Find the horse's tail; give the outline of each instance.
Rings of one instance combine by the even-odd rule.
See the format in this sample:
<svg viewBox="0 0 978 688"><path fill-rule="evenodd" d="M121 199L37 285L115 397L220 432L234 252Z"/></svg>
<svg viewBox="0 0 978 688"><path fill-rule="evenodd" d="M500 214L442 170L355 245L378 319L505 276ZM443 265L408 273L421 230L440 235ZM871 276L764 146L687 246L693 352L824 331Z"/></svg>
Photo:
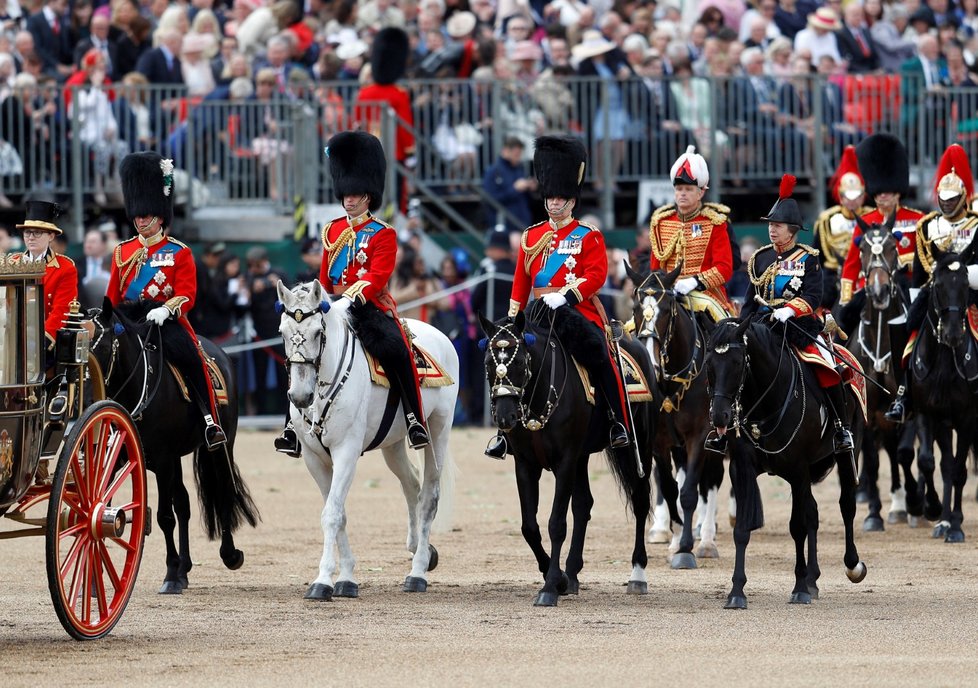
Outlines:
<svg viewBox="0 0 978 688"><path fill-rule="evenodd" d="M453 524L456 481L458 469L450 450L446 448L444 459L441 471L438 509L432 525L432 530L441 533L450 532Z"/></svg>
<svg viewBox="0 0 978 688"><path fill-rule="evenodd" d="M204 527L208 537L213 540L228 532L235 532L245 521L254 528L260 520L260 514L241 475L237 466L234 462L232 449L226 444L214 451L208 451L201 446L194 452L194 469Z"/></svg>

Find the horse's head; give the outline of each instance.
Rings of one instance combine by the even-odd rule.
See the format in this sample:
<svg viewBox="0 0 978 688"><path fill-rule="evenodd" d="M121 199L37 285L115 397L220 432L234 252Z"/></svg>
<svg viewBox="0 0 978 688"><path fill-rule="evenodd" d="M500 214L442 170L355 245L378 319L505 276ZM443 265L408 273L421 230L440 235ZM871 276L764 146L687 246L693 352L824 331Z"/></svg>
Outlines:
<svg viewBox="0 0 978 688"><path fill-rule="evenodd" d="M654 362L658 365L659 359L658 351L668 346L677 310L678 303L674 285L682 271L682 261L670 272L654 271L644 276L627 269L630 278L637 285L633 294L633 311L637 336L646 340L646 345Z"/></svg>
<svg viewBox="0 0 978 688"><path fill-rule="evenodd" d="M485 369L490 388L490 400L493 416L499 429L509 431L523 421L523 394L531 379L531 360L530 347L536 339L532 333L525 333L526 323L522 310L515 318L506 318L494 323L479 315L482 328L487 336L485 342Z"/></svg>
<svg viewBox="0 0 978 688"><path fill-rule="evenodd" d="M739 410L739 400L746 379L749 363L747 346L750 323L749 319L740 322L735 319L728 319L720 322L710 337L706 362L706 372L709 387L711 391L710 420L719 435L723 435L738 420Z"/></svg>
<svg viewBox="0 0 978 688"><path fill-rule="evenodd" d="M315 279L312 283L300 284L292 291L281 282L277 286L279 300L277 306L281 315L279 331L283 339L289 374L288 398L295 407L301 409L308 408L313 402L317 387L319 367L326 341L325 317L331 305L319 281Z"/></svg>
<svg viewBox="0 0 978 688"><path fill-rule="evenodd" d="M111 384L113 374L121 367L128 365L123 359L132 357L121 350L127 331L144 338L150 326L145 321L139 322L140 317L145 318L146 305L142 302L123 304L117 309L106 296L101 308L92 308L87 311L88 321L92 330L90 352L98 364L107 387Z"/></svg>
<svg viewBox="0 0 978 688"><path fill-rule="evenodd" d="M968 325L966 313L969 305L968 256L953 253L941 254L935 249L934 254L937 259L932 277L932 287L929 305L929 315L932 323L936 323L935 334L940 343L953 349L961 345L966 337Z"/></svg>
<svg viewBox="0 0 978 688"><path fill-rule="evenodd" d="M868 224L861 218L857 216L856 221L862 232L858 245L860 256L862 272L865 276L867 299L875 310L884 311L889 307L891 298L895 295L897 287L894 276L899 268L899 258L898 243L902 238L902 233L891 231L896 217L894 212L885 224Z"/></svg>

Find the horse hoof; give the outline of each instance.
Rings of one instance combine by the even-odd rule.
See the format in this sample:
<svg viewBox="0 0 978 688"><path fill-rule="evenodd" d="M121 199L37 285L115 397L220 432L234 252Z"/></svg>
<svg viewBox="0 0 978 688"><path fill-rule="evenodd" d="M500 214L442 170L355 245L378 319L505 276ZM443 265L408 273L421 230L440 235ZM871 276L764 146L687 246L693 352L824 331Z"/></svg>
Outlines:
<svg viewBox="0 0 978 688"><path fill-rule="evenodd" d="M817 585L809 584L807 587L812 600L819 600L819 590Z"/></svg>
<svg viewBox="0 0 978 688"><path fill-rule="evenodd" d="M719 555L717 547L714 543L702 543L697 549L695 555L697 558L718 559Z"/></svg>
<svg viewBox="0 0 978 688"><path fill-rule="evenodd" d="M667 544L671 542L672 536L671 532L664 530L651 530L648 536L648 543L653 544Z"/></svg>
<svg viewBox="0 0 978 688"><path fill-rule="evenodd" d="M939 539L945 537L948 533L950 529L950 525L946 522L942 522L933 527L932 534L932 538Z"/></svg>
<svg viewBox="0 0 978 688"><path fill-rule="evenodd" d="M630 580L628 583L626 593L634 595L648 595L648 585L646 581Z"/></svg>
<svg viewBox="0 0 978 688"><path fill-rule="evenodd" d="M565 572L561 572L561 578L558 582L556 587L558 595L563 595L567 594L570 586L570 579Z"/></svg>
<svg viewBox="0 0 978 688"><path fill-rule="evenodd" d="M439 556L437 551L434 546L429 544L429 561L427 571L433 571L437 567L439 560Z"/></svg>
<svg viewBox="0 0 978 688"><path fill-rule="evenodd" d="M180 585L182 590L185 590L189 588L189 581L187 575L178 576L178 582Z"/></svg>
<svg viewBox="0 0 978 688"><path fill-rule="evenodd" d="M861 583L865 578L868 571L865 563L861 561L852 569L846 569L846 575L852 583Z"/></svg>
<svg viewBox="0 0 978 688"><path fill-rule="evenodd" d="M726 603L723 609L743 610L747 610L747 601L745 597L741 596L729 595Z"/></svg>
<svg viewBox="0 0 978 688"><path fill-rule="evenodd" d="M344 598L358 598L358 584L347 580L337 581L332 596Z"/></svg>
<svg viewBox="0 0 978 688"><path fill-rule="evenodd" d="M789 600L789 604L795 604L810 605L812 602L812 597L810 593L806 592L793 592Z"/></svg>
<svg viewBox="0 0 978 688"><path fill-rule="evenodd" d="M863 524L863 532L884 532L885 528L884 523L882 518L877 516L867 516Z"/></svg>
<svg viewBox="0 0 978 688"><path fill-rule="evenodd" d="M568 581L564 589L560 594L561 596L570 595L579 595L579 581L575 578L571 578L567 577Z"/></svg>
<svg viewBox="0 0 978 688"><path fill-rule="evenodd" d="M891 525L906 523L908 522L908 511L895 511L888 513L887 519L887 523Z"/></svg>
<svg viewBox="0 0 978 688"><path fill-rule="evenodd" d="M165 581L159 590L157 594L166 595L170 595L181 594L186 587L179 582L181 581Z"/></svg>
<svg viewBox="0 0 978 688"><path fill-rule="evenodd" d="M426 592L428 583L424 578L409 576L406 577L402 588L403 592L420 593Z"/></svg>
<svg viewBox="0 0 978 688"><path fill-rule="evenodd" d="M946 534L944 539L945 543L950 543L954 544L961 543L965 542L965 535L961 529L949 529Z"/></svg>
<svg viewBox="0 0 978 688"><path fill-rule="evenodd" d="M322 601L331 601L334 590L332 586L319 583L313 583L308 589L304 596L304 599Z"/></svg>
<svg viewBox="0 0 978 688"><path fill-rule="evenodd" d="M534 606L541 607L556 607L558 603L558 594L554 592L545 592L541 591L537 596L534 602Z"/></svg>
<svg viewBox="0 0 978 688"><path fill-rule="evenodd" d="M907 523L909 528L915 529L921 526L922 520L922 516L909 515Z"/></svg>
<svg viewBox="0 0 978 688"><path fill-rule="evenodd" d="M696 558L692 553L686 552L678 552L673 557L671 563L671 568L674 570L688 570L697 568Z"/></svg>
<svg viewBox="0 0 978 688"><path fill-rule="evenodd" d="M864 504L869 502L869 495L867 491L861 489L856 491L855 496L855 500L857 504Z"/></svg>
<svg viewBox="0 0 978 688"><path fill-rule="evenodd" d="M243 553L241 550L235 549L229 557L223 560L227 569L232 570L237 570L241 568L245 558Z"/></svg>

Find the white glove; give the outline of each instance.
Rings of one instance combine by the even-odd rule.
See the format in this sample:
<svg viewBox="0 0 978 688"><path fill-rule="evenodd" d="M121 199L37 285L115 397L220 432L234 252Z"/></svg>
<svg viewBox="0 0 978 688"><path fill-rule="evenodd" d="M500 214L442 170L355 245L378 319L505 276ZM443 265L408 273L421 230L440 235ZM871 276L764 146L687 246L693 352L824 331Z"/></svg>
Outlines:
<svg viewBox="0 0 978 688"><path fill-rule="evenodd" d="M553 292L543 295L542 298L545 304L552 309L556 309L567 304L567 300L565 296L557 292Z"/></svg>
<svg viewBox="0 0 978 688"><path fill-rule="evenodd" d="M969 288L973 289L978 289L978 265L968 265L967 267Z"/></svg>
<svg viewBox="0 0 978 688"><path fill-rule="evenodd" d="M160 326L171 316L170 310L165 306L159 306L148 312L146 316L146 320Z"/></svg>
<svg viewBox="0 0 978 688"><path fill-rule="evenodd" d="M681 295L686 295L699 287L699 282L697 278L693 277L687 277L678 280L674 286L674 290Z"/></svg>
<svg viewBox="0 0 978 688"><path fill-rule="evenodd" d="M333 301L331 307L334 310L336 310L341 313L348 311L352 304L352 300L345 296L341 296L341 297Z"/></svg>
<svg viewBox="0 0 978 688"><path fill-rule="evenodd" d="M774 310L772 314L772 319L782 323L786 322L788 319L795 316L794 310L786 306Z"/></svg>

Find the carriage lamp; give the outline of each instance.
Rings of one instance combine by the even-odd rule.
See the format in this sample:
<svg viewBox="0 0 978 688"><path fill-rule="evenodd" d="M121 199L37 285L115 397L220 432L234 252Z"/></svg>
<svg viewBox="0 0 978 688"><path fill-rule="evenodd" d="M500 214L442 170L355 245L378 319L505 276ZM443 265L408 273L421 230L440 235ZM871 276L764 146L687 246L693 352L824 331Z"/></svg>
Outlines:
<svg viewBox="0 0 978 688"><path fill-rule="evenodd" d="M56 358L58 363L70 365L83 365L87 363L90 345L90 333L81 325L84 317L80 310L80 303L72 300L64 325L57 331Z"/></svg>

